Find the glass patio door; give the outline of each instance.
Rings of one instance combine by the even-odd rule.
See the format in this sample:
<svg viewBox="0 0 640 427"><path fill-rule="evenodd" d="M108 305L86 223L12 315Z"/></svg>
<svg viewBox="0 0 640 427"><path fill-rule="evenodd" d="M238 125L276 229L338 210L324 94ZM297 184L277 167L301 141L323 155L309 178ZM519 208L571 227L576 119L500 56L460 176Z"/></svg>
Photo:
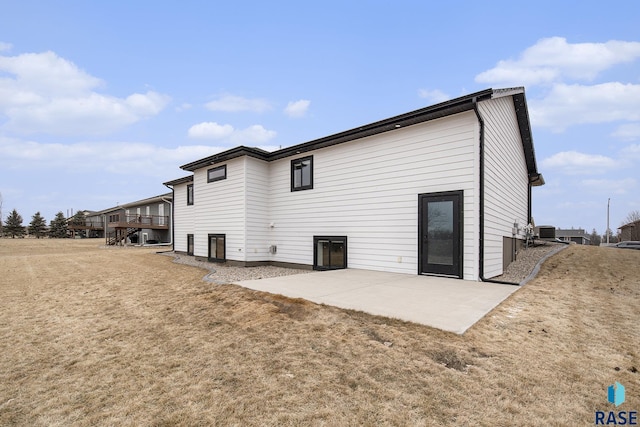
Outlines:
<svg viewBox="0 0 640 427"><path fill-rule="evenodd" d="M462 278L462 244L461 239L462 217L461 212L462 192L447 192L419 195L419 252L420 264L419 269L421 274L431 274L451 276Z"/></svg>

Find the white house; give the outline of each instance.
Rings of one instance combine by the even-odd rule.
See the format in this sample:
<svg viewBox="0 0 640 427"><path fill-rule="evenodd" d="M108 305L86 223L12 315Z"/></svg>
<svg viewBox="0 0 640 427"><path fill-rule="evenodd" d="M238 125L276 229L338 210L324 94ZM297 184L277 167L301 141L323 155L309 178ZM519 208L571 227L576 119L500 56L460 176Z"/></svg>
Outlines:
<svg viewBox="0 0 640 427"><path fill-rule="evenodd" d="M417 274L445 275L470 280L482 280L497 276L513 258L517 244L525 237L522 230L531 220L531 187L545 184L537 169L524 88L486 90L319 139L272 152L241 146L183 165L191 175L165 183L173 192L174 249L200 258L249 266L265 263L319 269L354 268Z"/></svg>

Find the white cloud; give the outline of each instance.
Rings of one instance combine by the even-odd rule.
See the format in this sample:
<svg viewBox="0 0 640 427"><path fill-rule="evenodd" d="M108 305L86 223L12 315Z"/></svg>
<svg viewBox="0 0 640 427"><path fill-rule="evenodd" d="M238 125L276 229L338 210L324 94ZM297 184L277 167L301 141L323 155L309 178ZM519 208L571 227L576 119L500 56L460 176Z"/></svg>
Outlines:
<svg viewBox="0 0 640 427"><path fill-rule="evenodd" d="M306 113L310 105L310 101L302 99L301 100L289 102L287 106L284 111L286 115L293 118L297 118L305 116Z"/></svg>
<svg viewBox="0 0 640 427"><path fill-rule="evenodd" d="M253 125L245 129L235 131L233 135L231 135L231 140L236 143L241 144L247 143L256 144L263 144L269 141L274 138L277 134L277 132L265 129L262 125Z"/></svg>
<svg viewBox="0 0 640 427"><path fill-rule="evenodd" d="M632 144L622 149L620 153L620 157L625 160L631 162L636 160L640 160L640 144ZM637 168L637 164L634 163L632 167Z"/></svg>
<svg viewBox="0 0 640 427"><path fill-rule="evenodd" d="M179 106L175 108L176 113L177 112L181 112L189 110L192 108L192 105L188 103L184 103Z"/></svg>
<svg viewBox="0 0 640 427"><path fill-rule="evenodd" d="M8 51L12 49L13 48L12 44L5 42L0 41L0 52L4 51Z"/></svg>
<svg viewBox="0 0 640 427"><path fill-rule="evenodd" d="M58 170L63 169L69 172L90 172L95 175L102 171L126 175L130 174L160 177L166 178L168 170L175 170L176 175L181 175L178 166L196 159L205 157L228 148L201 145L181 146L174 148L157 147L151 144L131 142L82 142L70 144L52 143L45 143L0 137L0 165L3 170L18 170L26 168L42 170Z"/></svg>
<svg viewBox="0 0 640 427"><path fill-rule="evenodd" d="M630 124L626 124L619 126L616 131L611 135L622 140L627 141L637 140L640 139L640 123L632 123Z"/></svg>
<svg viewBox="0 0 640 427"><path fill-rule="evenodd" d="M267 100L259 98L250 99L232 95L226 95L209 102L204 106L211 111L234 112L248 111L260 113L271 109L271 106Z"/></svg>
<svg viewBox="0 0 640 427"><path fill-rule="evenodd" d="M637 181L632 178L626 178L617 180L609 179L587 179L580 182L589 192L594 193L616 194L620 195L629 193L635 189L637 185Z"/></svg>
<svg viewBox="0 0 640 427"><path fill-rule="evenodd" d="M15 56L0 56L0 70L15 75L16 79L1 79L2 85L19 93L26 92L34 93L44 97L84 95L89 91L103 85L103 81L86 73L71 62L57 56L54 52L49 51L42 53L28 53Z"/></svg>
<svg viewBox="0 0 640 427"><path fill-rule="evenodd" d="M552 37L539 40L536 44L524 50L517 60L502 60L493 68L477 75L475 81L479 83L499 84L520 86L550 83L560 81L566 77L577 80L591 81L601 72L615 65L632 61L640 57L640 42L610 41L603 43L568 43L566 39L561 37Z"/></svg>
<svg viewBox="0 0 640 427"><path fill-rule="evenodd" d="M555 154L543 160L541 164L544 168L556 169L565 174L570 175L591 174L602 173L607 171L616 167L616 161L609 157L601 155L595 155L582 153L574 151L563 151Z"/></svg>
<svg viewBox="0 0 640 427"><path fill-rule="evenodd" d="M16 132L25 134L43 132L55 135L97 135L104 134L117 130L160 112L168 102L168 98L152 91L145 94L135 94L125 99L116 98L93 93L81 98L57 98L20 107L9 108L6 113L9 118L5 128Z"/></svg>
<svg viewBox="0 0 640 427"><path fill-rule="evenodd" d="M528 105L533 125L550 128L556 132L562 132L571 125L590 123L605 123L623 120L630 121L640 121L640 85L611 82L589 86L560 84L555 85L544 98L531 100Z"/></svg>
<svg viewBox="0 0 640 427"><path fill-rule="evenodd" d="M437 89L433 90L420 89L418 92L419 97L427 99L430 103L440 103L452 99L449 95Z"/></svg>
<svg viewBox="0 0 640 427"><path fill-rule="evenodd" d="M103 81L86 73L71 62L61 58L51 51L43 53L29 53L16 56L0 56L0 70L14 77L0 77L0 117L6 116L5 129L24 134L44 132L55 135L89 135L104 134L118 130L126 126L159 113L169 103L169 97L156 92L136 93L124 98L100 94L94 90L104 85Z"/></svg>
<svg viewBox="0 0 640 427"><path fill-rule="evenodd" d="M233 126L227 124L221 125L215 122L204 122L195 125L191 127L188 131L188 137L196 139L221 139L227 137L232 134L234 130Z"/></svg>
<svg viewBox="0 0 640 427"><path fill-rule="evenodd" d="M221 125L215 122L204 122L192 126L188 131L188 136L193 139L214 140L225 139L236 144L243 144L247 143L256 144L263 144L269 141L275 137L277 132L265 129L262 125L253 125L243 129L236 129L230 124Z"/></svg>
<svg viewBox="0 0 640 427"><path fill-rule="evenodd" d="M140 117L147 117L157 115L166 105L168 101L167 97L156 92L149 91L145 94L134 93L126 98L125 103L133 113Z"/></svg>

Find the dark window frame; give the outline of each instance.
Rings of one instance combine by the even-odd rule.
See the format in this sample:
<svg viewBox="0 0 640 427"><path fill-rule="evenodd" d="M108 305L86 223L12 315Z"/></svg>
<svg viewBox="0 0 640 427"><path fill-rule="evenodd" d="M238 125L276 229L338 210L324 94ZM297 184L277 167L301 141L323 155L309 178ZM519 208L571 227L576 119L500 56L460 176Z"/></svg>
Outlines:
<svg viewBox="0 0 640 427"><path fill-rule="evenodd" d="M189 255L193 256L194 254L195 242L194 238L194 234L187 234L187 255Z"/></svg>
<svg viewBox="0 0 640 427"><path fill-rule="evenodd" d="M226 262L226 234L208 234L207 242L208 254L208 260L211 262ZM212 236L218 239L222 238L224 240L223 249L223 255L221 258L217 253L218 256L214 258L211 253L211 240Z"/></svg>
<svg viewBox="0 0 640 427"><path fill-rule="evenodd" d="M418 194L418 275L441 275L455 277L463 279L464 273L464 190L457 190L441 192ZM454 264L449 268L439 269L438 267L428 263L427 256L427 247L428 241L425 241L425 237L428 231L428 218L425 220L428 210L428 203L431 201L452 201L454 205L453 217L454 223L454 235L457 234L459 238L454 240L454 247L452 251L454 255Z"/></svg>
<svg viewBox="0 0 640 427"><path fill-rule="evenodd" d="M194 185L192 184L188 184L187 187L187 206L194 205Z"/></svg>
<svg viewBox="0 0 640 427"><path fill-rule="evenodd" d="M227 179L227 171L226 164L224 165L208 169L207 172L207 182L209 183ZM224 172L223 176L216 177L212 179L210 177L211 172L213 171L217 171L219 170L223 170Z"/></svg>
<svg viewBox="0 0 640 427"><path fill-rule="evenodd" d="M348 268L348 241L347 236L313 236L313 269L321 271L328 270L344 269ZM344 241L343 258L343 267L323 266L319 266L317 260L318 262L318 243L322 240L328 240L329 242L336 241Z"/></svg>
<svg viewBox="0 0 640 427"><path fill-rule="evenodd" d="M313 155L303 157L291 160L291 191L301 191L306 190L313 189L314 180L314 176ZM309 161L309 167L310 171L309 180L309 184L306 185L302 184L303 180L301 174L301 185L295 187L295 175L296 165L301 165L304 161Z"/></svg>

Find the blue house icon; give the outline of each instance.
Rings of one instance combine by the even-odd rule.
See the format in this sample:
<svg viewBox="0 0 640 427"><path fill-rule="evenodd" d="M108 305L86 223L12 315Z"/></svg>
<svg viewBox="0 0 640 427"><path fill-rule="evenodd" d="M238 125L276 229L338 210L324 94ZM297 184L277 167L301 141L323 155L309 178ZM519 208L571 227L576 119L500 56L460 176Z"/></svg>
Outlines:
<svg viewBox="0 0 640 427"><path fill-rule="evenodd" d="M616 381L614 385L610 385L608 388L608 401L613 404L617 407L625 401L625 389L623 385Z"/></svg>

